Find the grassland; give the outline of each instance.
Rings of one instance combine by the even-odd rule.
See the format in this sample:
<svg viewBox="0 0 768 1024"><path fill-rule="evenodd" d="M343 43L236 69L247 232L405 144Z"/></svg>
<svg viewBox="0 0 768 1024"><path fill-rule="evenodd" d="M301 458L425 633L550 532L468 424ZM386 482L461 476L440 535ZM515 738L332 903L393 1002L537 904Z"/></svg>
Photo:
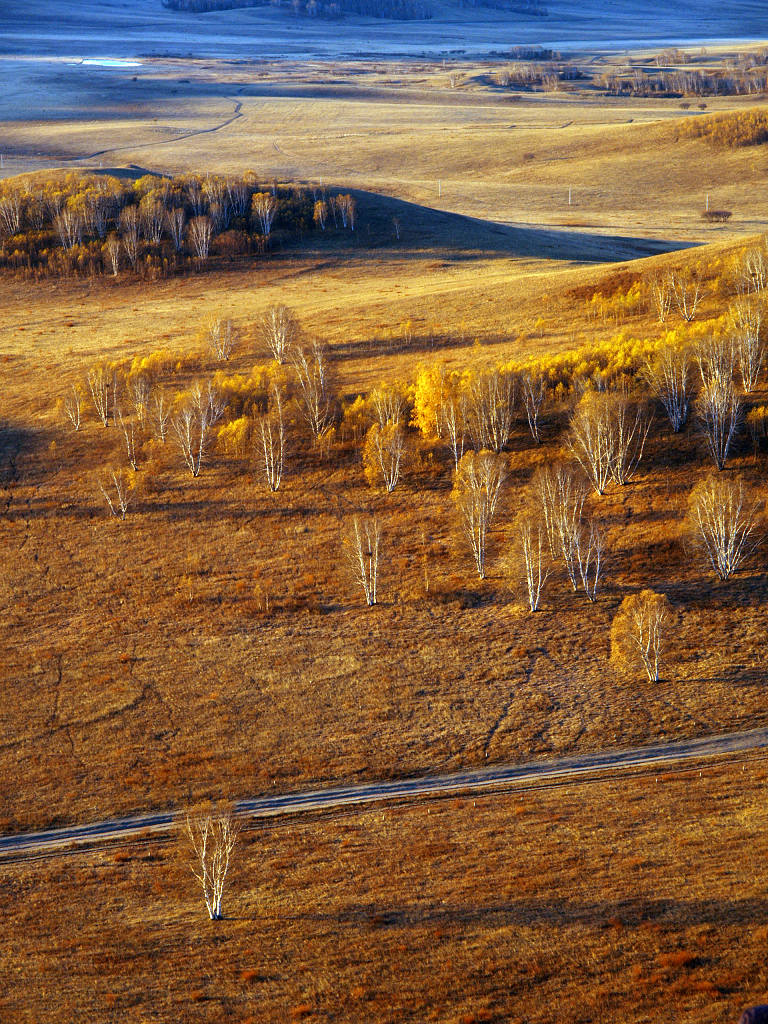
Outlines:
<svg viewBox="0 0 768 1024"><path fill-rule="evenodd" d="M507 455L509 483L493 535L489 578L477 581L451 505L451 458L441 445L411 436L417 455L399 487L387 497L364 482L359 439L341 437L323 453L294 425L284 486L267 493L251 460L214 452L197 481L186 474L172 446L146 446L136 500L125 523L109 519L93 475L121 455L119 436L88 412L80 432L69 430L55 403L96 359L125 360L167 347L180 359L168 382L180 388L219 369L199 345L198 326L211 309L233 318L239 341L227 371L246 374L265 359L253 325L269 303L292 305L308 334L326 340L340 397L347 402L382 380L411 382L422 365L470 366L555 353L615 337L655 338L664 332L647 305L595 315L591 295L678 265L700 261L708 283L697 322L721 317L733 297L727 270L747 237L765 231L764 147L714 151L704 139L679 137L680 100L605 97L589 89L513 96L494 85L495 63L233 63L156 58L134 73L27 68L0 104L7 173L62 166L240 171L355 190L360 220L354 242L302 244L257 262L161 282L0 279L0 370L4 399L0 437L0 642L6 698L0 707L0 829L7 830L301 786L567 753L765 724L765 548L732 580L717 584L686 543L683 520L691 488L710 468L695 422L675 438L657 414L638 480L590 500L609 541L605 584L594 607L554 578L539 614L529 615L505 565L514 519L536 466L564 452L568 403L550 403L536 448L520 415ZM250 834L225 923L214 935L204 923L187 868L168 844L154 844L3 866L9 937L0 956L9 983L0 1006L12 1020L345 1020L546 1021L638 1020L725 1021L765 993L762 796L766 776L761 763L564 791L435 803L306 822ZM608 659L610 622L625 595L648 585L669 595L674 610L660 685L614 674ZM386 529L380 605L366 610L341 559L341 528L357 508L375 508ZM741 433L729 467L764 497L765 456ZM735 215L724 228L701 224L706 194ZM706 111L740 110L755 100L717 98ZM764 379L751 404L768 400Z"/></svg>
<svg viewBox="0 0 768 1024"><path fill-rule="evenodd" d="M765 762L761 759L681 773L403 806L297 822L247 833L225 905L226 920L209 923L182 850L164 841L3 865L1 885L8 927L0 962L6 979L0 1009L13 1021L183 1019L190 1022L361 1021L521 1022L630 1020L642 1024L673 1018L683 1024L733 1022L744 1005L762 1001L766 989L764 864L768 851L764 825Z"/></svg>

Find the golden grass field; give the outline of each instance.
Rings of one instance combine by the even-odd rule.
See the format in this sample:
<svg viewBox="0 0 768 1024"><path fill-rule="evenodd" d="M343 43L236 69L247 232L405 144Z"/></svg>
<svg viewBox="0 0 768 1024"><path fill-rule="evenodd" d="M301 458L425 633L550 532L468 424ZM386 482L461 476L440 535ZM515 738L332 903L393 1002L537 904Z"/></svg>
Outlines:
<svg viewBox="0 0 768 1024"><path fill-rule="evenodd" d="M57 121L2 122L9 168L34 171L47 164L225 172L254 167L265 180L320 182L356 191L360 222L355 240L339 245L313 240L260 261L159 282L0 279L0 368L4 398L0 439L0 648L7 697L0 708L0 831L327 783L554 755L765 725L765 547L733 580L717 583L685 545L683 522L690 490L711 468L694 423L674 439L657 413L638 480L591 500L610 541L604 587L595 607L554 578L540 613L530 616L504 565L513 523L534 467L562 452L568 415L561 406L547 411L540 449L519 423L507 455L510 478L493 538L488 580L477 581L450 503L451 461L444 449L426 443L398 489L386 496L365 483L359 443L340 440L326 456L295 431L282 489L269 494L249 461L215 454L193 481L170 445L147 456L136 501L125 523L109 519L93 473L120 455L119 438L88 412L81 432L69 431L55 403L95 359L125 360L165 347L190 359L178 386L219 368L199 349L198 326L212 309L232 318L239 335L231 372L265 362L253 326L268 304L294 307L308 335L325 338L343 399L383 381L412 381L420 365L466 366L561 351L614 336L656 337L664 331L649 310L596 320L584 299L612 276L616 259L638 276L691 260L722 261L766 229L765 146L714 152L704 140L675 140L679 101L611 99L584 92L509 98L484 81L489 68L467 63L454 89L440 64L258 65L160 61L137 77L135 101L117 85L88 124L74 107ZM6 865L1 883L10 910L2 971L11 980L0 1002L10 1020L145 1020L534 1021L593 1021L726 1021L765 994L763 765L638 781L500 798L464 799L284 825L249 835L224 923L213 933L185 868L165 843ZM615 674L609 662L610 623L625 595L648 585L667 594L674 608L669 651L658 686ZM352 509L374 507L386 530L380 605L366 610L341 561L340 532ZM742 434L729 466L765 497L765 459ZM703 226L705 194L734 214L725 227ZM711 280L699 320L724 314L729 303ZM707 111L755 107L755 99L715 99ZM191 79L185 96L167 98L182 77ZM752 402L767 401L765 378Z"/></svg>

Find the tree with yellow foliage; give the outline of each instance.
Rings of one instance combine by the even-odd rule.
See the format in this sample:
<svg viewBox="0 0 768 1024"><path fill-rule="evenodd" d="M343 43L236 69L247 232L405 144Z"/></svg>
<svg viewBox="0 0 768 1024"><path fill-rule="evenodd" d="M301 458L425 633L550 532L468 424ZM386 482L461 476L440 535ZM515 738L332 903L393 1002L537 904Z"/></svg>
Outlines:
<svg viewBox="0 0 768 1024"><path fill-rule="evenodd" d="M650 682L658 682L660 661L665 644L670 614L670 605L666 596L645 588L639 593L625 597L613 622L611 630L611 660L618 670L632 671L640 668L644 669Z"/></svg>

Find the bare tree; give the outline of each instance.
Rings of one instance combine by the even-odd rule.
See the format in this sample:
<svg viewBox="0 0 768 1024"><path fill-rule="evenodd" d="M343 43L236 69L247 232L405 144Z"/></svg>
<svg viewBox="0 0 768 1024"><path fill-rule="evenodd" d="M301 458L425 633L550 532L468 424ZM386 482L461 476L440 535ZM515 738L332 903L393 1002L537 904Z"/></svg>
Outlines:
<svg viewBox="0 0 768 1024"><path fill-rule="evenodd" d="M234 347L234 334L231 319L214 314L208 317L204 323L203 332L211 352L218 361L228 361Z"/></svg>
<svg viewBox="0 0 768 1024"><path fill-rule="evenodd" d="M374 517L364 520L356 514L343 538L343 551L354 580L363 590L367 605L371 606L377 603L377 596L379 561L381 553L382 533L378 520Z"/></svg>
<svg viewBox="0 0 768 1024"><path fill-rule="evenodd" d="M611 632L611 659L618 669L640 667L644 669L650 682L658 682L660 661L665 642L670 606L666 596L645 588L639 593L625 597L613 622Z"/></svg>
<svg viewBox="0 0 768 1024"><path fill-rule="evenodd" d="M580 527L574 536L575 543L574 547L576 563L578 567L580 579L587 598L592 602L596 601L597 590L603 568L605 546L603 533L594 521L590 519L588 523L579 523Z"/></svg>
<svg viewBox="0 0 768 1024"><path fill-rule="evenodd" d="M568 444L571 451L582 467L597 493L602 495L611 477L615 457L614 444L614 426L612 420L609 396L593 391L587 391L578 404L571 419L571 432Z"/></svg>
<svg viewBox="0 0 768 1024"><path fill-rule="evenodd" d="M212 225L210 217L202 215L190 219L188 227L188 238L195 258L200 265L206 262L209 256L212 233Z"/></svg>
<svg viewBox="0 0 768 1024"><path fill-rule="evenodd" d="M200 884L210 920L220 920L222 916L222 903L227 877L239 839L240 826L231 811L214 811L185 816L184 831L193 855L192 872Z"/></svg>
<svg viewBox="0 0 768 1024"><path fill-rule="evenodd" d="M625 395L611 395L609 402L613 440L613 458L611 466L611 475L618 485L623 486L631 480L635 473L642 457L651 422L642 406L631 402Z"/></svg>
<svg viewBox="0 0 768 1024"><path fill-rule="evenodd" d="M141 235L141 219L138 208L134 205L124 207L120 214L119 219L122 243L131 267L135 272L138 263Z"/></svg>
<svg viewBox="0 0 768 1024"><path fill-rule="evenodd" d="M738 291L746 294L762 292L768 284L768 253L764 244L751 247L745 255L742 263L738 269L737 280Z"/></svg>
<svg viewBox="0 0 768 1024"><path fill-rule="evenodd" d="M10 186L0 196L0 238L6 238L18 234L21 229L23 203L21 190Z"/></svg>
<svg viewBox="0 0 768 1024"><path fill-rule="evenodd" d="M734 334L733 338L737 364L745 393L750 394L757 386L765 355L765 349L761 335L763 308L762 302L747 298L742 298L730 308L730 316L733 326Z"/></svg>
<svg viewBox="0 0 768 1024"><path fill-rule="evenodd" d="M154 433L157 439L165 443L167 435L167 431L172 411L172 405L166 393L161 388L154 388L152 392L149 408L149 418L153 428Z"/></svg>
<svg viewBox="0 0 768 1024"><path fill-rule="evenodd" d="M131 467L134 471L138 471L138 449L140 445L140 438L135 428L134 422L131 418L123 416L122 412L118 410L116 418L123 436L128 460Z"/></svg>
<svg viewBox="0 0 768 1024"><path fill-rule="evenodd" d="M724 470L733 439L742 422L743 416L742 406L736 394L732 381L714 377L702 389L697 402L698 418L706 439L709 451L718 470Z"/></svg>
<svg viewBox="0 0 768 1024"><path fill-rule="evenodd" d="M550 568L546 550L547 546L547 531L540 517L529 510L524 510L516 517L513 528L512 565L525 585L530 612L538 611L544 586L550 574Z"/></svg>
<svg viewBox="0 0 768 1024"><path fill-rule="evenodd" d="M181 252L183 245L186 220L186 215L183 207L176 207L167 211L166 218L166 225L169 237L176 253Z"/></svg>
<svg viewBox="0 0 768 1024"><path fill-rule="evenodd" d="M196 478L199 474L210 444L212 427L221 419L226 405L223 399L210 382L205 389L199 383L193 387L177 412L170 419L170 429L173 438L191 475Z"/></svg>
<svg viewBox="0 0 768 1024"><path fill-rule="evenodd" d="M703 295L703 280L698 270L681 269L670 273L669 282L674 303L682 319L687 322L693 321L700 301Z"/></svg>
<svg viewBox="0 0 768 1024"><path fill-rule="evenodd" d="M65 415L71 423L74 430L79 431L81 423L81 392L74 383L61 401L61 408Z"/></svg>
<svg viewBox="0 0 768 1024"><path fill-rule="evenodd" d="M687 420L690 399L691 383L691 357L688 348L664 344L657 351L654 358L647 361L644 375L653 395L662 403L674 432L678 433Z"/></svg>
<svg viewBox="0 0 768 1024"><path fill-rule="evenodd" d="M694 542L701 548L708 563L720 579L725 580L738 570L758 542L758 502L749 498L741 479L733 480L721 476L711 475L696 486L691 495L689 509L689 524Z"/></svg>
<svg viewBox="0 0 768 1024"><path fill-rule="evenodd" d="M651 278L649 285L652 306L656 314L658 323L665 323L669 315L673 299L673 295L672 286L668 275L663 275L659 274Z"/></svg>
<svg viewBox="0 0 768 1024"><path fill-rule="evenodd" d="M262 341L275 360L280 364L284 363L298 342L301 335L300 323L292 310L283 304L278 304L268 308L263 315L258 326L258 332Z"/></svg>
<svg viewBox="0 0 768 1024"><path fill-rule="evenodd" d="M497 454L501 451L511 435L514 418L516 387L515 375L498 367L480 372L470 385L468 397L468 427L475 450L489 449Z"/></svg>
<svg viewBox="0 0 768 1024"><path fill-rule="evenodd" d="M467 435L467 420L468 412L466 391L462 388L453 388L442 395L439 411L439 423L441 436L445 438L454 460L454 466L457 470L460 461L464 454Z"/></svg>
<svg viewBox="0 0 768 1024"><path fill-rule="evenodd" d="M407 416L407 402L403 386L396 385L380 384L372 389L369 396L370 403L373 409L379 427L383 428L388 424L400 424Z"/></svg>
<svg viewBox="0 0 768 1024"><path fill-rule="evenodd" d="M105 427L109 425L110 389L114 376L112 369L104 363L97 363L87 372L87 381L90 393L99 418Z"/></svg>
<svg viewBox="0 0 768 1024"><path fill-rule="evenodd" d="M112 515L123 520L125 519L133 495L132 482L126 470L122 469L109 469L97 477L98 486Z"/></svg>
<svg viewBox="0 0 768 1024"><path fill-rule="evenodd" d="M390 421L381 426L375 422L366 435L363 452L363 459L366 477L371 485L376 482L380 474L383 479L387 492L391 493L398 483L407 448L406 432L399 423Z"/></svg>
<svg viewBox="0 0 768 1024"><path fill-rule="evenodd" d="M62 208L60 212L54 219L54 226L58 234L62 247L68 250L81 243L83 223L80 214L69 205Z"/></svg>
<svg viewBox="0 0 768 1024"><path fill-rule="evenodd" d="M309 427L314 439L318 441L333 422L334 414L334 399L328 363L324 347L316 339L308 349L294 347L292 356L298 384L299 409Z"/></svg>
<svg viewBox="0 0 768 1024"><path fill-rule="evenodd" d="M152 378L144 372L138 372L130 375L127 382L129 397L139 423L143 427L147 421L152 393Z"/></svg>
<svg viewBox="0 0 768 1024"><path fill-rule="evenodd" d="M461 527L470 546L478 574L482 580L486 577L487 535L494 517L501 491L507 476L505 457L488 451L465 453L460 462L455 475L452 495L459 515Z"/></svg>
<svg viewBox="0 0 768 1024"><path fill-rule="evenodd" d="M708 336L699 340L695 349L695 356L699 371L700 380L703 387L707 387L711 382L724 383L731 383L735 371L737 360L737 353L733 335L726 335L721 337Z"/></svg>
<svg viewBox="0 0 768 1024"><path fill-rule="evenodd" d="M109 259L112 270L112 275L117 278L119 270L121 247L121 239L116 233L112 232L108 236L105 244L105 248Z"/></svg>
<svg viewBox="0 0 768 1024"><path fill-rule="evenodd" d="M283 476L285 447L285 427L282 400L280 389L277 384L273 383L271 393L271 408L268 413L259 419L259 433L261 444L261 462L269 489L274 492L278 490Z"/></svg>
<svg viewBox="0 0 768 1024"><path fill-rule="evenodd" d="M156 244L161 241L166 214L165 204L150 195L145 195L139 205L139 209L144 237L150 242Z"/></svg>
<svg viewBox="0 0 768 1024"><path fill-rule="evenodd" d="M578 589L580 578L578 552L583 546L580 538L583 530L583 511L587 493L587 486L581 474L571 466L561 463L550 463L541 466L535 473L531 483L531 492L533 500L540 512L548 538L550 551L553 558L561 558L567 575L574 591Z"/></svg>
<svg viewBox="0 0 768 1024"><path fill-rule="evenodd" d="M522 376L521 386L524 406L531 435L536 443L540 443L538 419L546 396L547 384L545 376L541 373L532 374L527 373Z"/></svg>

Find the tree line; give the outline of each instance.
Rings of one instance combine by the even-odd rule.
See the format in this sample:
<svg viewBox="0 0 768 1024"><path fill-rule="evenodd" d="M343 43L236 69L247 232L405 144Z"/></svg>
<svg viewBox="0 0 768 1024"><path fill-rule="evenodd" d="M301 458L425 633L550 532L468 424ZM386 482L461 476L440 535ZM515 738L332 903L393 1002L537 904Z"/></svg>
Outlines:
<svg viewBox="0 0 768 1024"><path fill-rule="evenodd" d="M225 260L265 254L269 249L311 231L331 229L355 231L356 203L351 195L330 192L326 189L265 184L249 173L242 176L188 175L169 177L146 175L131 183L114 177L70 172L66 176L43 181L11 179L0 185L0 267L37 277L76 274L118 277L122 274L156 277L206 267L212 259Z"/></svg>

